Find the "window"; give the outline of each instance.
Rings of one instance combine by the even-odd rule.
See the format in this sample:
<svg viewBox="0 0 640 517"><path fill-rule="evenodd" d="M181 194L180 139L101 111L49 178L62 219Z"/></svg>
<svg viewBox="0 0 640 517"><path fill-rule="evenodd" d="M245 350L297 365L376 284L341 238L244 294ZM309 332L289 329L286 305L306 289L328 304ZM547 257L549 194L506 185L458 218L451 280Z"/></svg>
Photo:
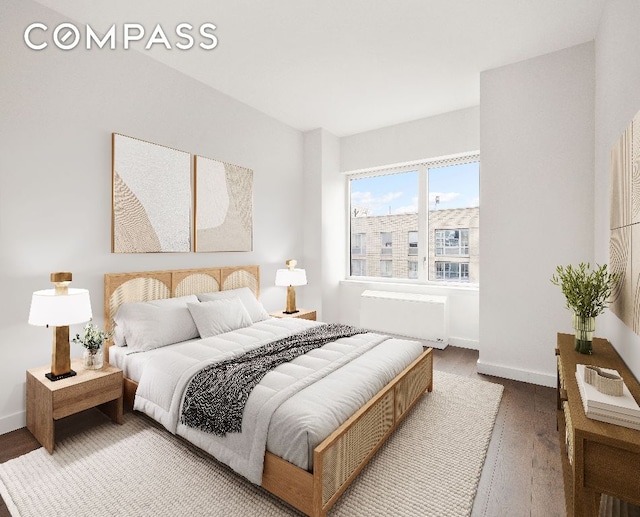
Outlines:
<svg viewBox="0 0 640 517"><path fill-rule="evenodd" d="M392 232L380 232L381 242L381 255L392 255Z"/></svg>
<svg viewBox="0 0 640 517"><path fill-rule="evenodd" d="M449 229L441 230L435 229L436 255L440 256L443 255L448 256L455 255L462 256L469 255L469 229Z"/></svg>
<svg viewBox="0 0 640 517"><path fill-rule="evenodd" d="M392 269L393 261L391 260L381 260L380 263L380 276L383 277L392 277Z"/></svg>
<svg viewBox="0 0 640 517"><path fill-rule="evenodd" d="M357 269L352 261L366 257L370 262L369 269L364 275L371 277L388 277L423 282L432 281L436 282L451 281L477 283L479 277L479 155L475 153L455 157L430 160L419 163L355 173L346 175L349 192L349 218L351 242L349 246L352 276L360 276L364 268ZM448 271L441 263L462 264L457 257L464 258L464 266L450 266Z"/></svg>
<svg viewBox="0 0 640 517"><path fill-rule="evenodd" d="M469 263L445 262L436 262L436 278L442 280L450 281L469 282Z"/></svg>
<svg viewBox="0 0 640 517"><path fill-rule="evenodd" d="M366 255L366 233L357 233L352 235L351 240L351 252L352 256L357 255Z"/></svg>
<svg viewBox="0 0 640 517"><path fill-rule="evenodd" d="M408 255L413 256L418 255L418 231L408 231L408 241L409 245L408 250Z"/></svg>
<svg viewBox="0 0 640 517"><path fill-rule="evenodd" d="M358 259L351 259L351 276L366 276L366 260Z"/></svg>

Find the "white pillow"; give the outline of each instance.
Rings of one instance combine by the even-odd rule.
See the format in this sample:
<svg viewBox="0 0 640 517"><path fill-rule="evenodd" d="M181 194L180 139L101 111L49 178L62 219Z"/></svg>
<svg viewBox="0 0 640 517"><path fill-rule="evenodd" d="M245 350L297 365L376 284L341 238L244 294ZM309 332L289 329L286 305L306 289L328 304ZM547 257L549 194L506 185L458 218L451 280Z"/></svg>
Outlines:
<svg viewBox="0 0 640 517"><path fill-rule="evenodd" d="M269 315L260 301L257 300L251 289L247 287L234 289L215 292L198 294L198 298L201 302L224 299L239 298L245 307L253 323L265 320L269 318Z"/></svg>
<svg viewBox="0 0 640 517"><path fill-rule="evenodd" d="M114 335L117 344L119 338L123 338L123 344L135 350L145 351L199 337L198 331L186 303L199 303L195 295L181 297L133 303L125 303L119 309L114 319L117 331Z"/></svg>
<svg viewBox="0 0 640 517"><path fill-rule="evenodd" d="M239 298L229 298L202 302L188 303L187 306L196 325L201 337L205 338L246 327L252 324L251 318L245 307Z"/></svg>

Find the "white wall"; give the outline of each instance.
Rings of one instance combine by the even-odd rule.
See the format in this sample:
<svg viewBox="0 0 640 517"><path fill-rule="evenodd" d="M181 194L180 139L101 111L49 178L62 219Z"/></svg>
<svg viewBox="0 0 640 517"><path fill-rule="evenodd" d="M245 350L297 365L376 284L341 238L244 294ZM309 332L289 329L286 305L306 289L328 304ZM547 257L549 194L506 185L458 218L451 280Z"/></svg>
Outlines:
<svg viewBox="0 0 640 517"><path fill-rule="evenodd" d="M473 151L480 149L480 108L475 107L426 118L342 138L340 142L340 162L342 171L349 171ZM450 344L458 346L477 349L479 340L479 296L477 288L457 288L434 286L421 286L405 284L386 284L381 288L429 294L448 294L450 306ZM358 326L360 295L365 289L380 288L380 285L356 281L342 281L339 292L340 322ZM344 199L342 205L335 208L345 214Z"/></svg>
<svg viewBox="0 0 640 517"><path fill-rule="evenodd" d="M596 60L595 119L595 255L597 262L607 263L609 259L609 162L611 149L633 117L640 109L640 3L636 0L611 0L605 6L596 38L595 51ZM627 327L613 314L608 311L596 321L602 332L597 332L611 341L635 375L640 378L640 337Z"/></svg>
<svg viewBox="0 0 640 517"><path fill-rule="evenodd" d="M593 261L594 187L594 45L588 43L558 52L484 72L481 76L481 160L482 236L480 250L482 285L480 296L480 355L477 368L481 372L524 381L555 386L555 351L557 331L572 332L570 314L564 307L564 298L559 289L549 281L557 265Z"/></svg>
<svg viewBox="0 0 640 517"><path fill-rule="evenodd" d="M25 425L25 369L50 363L51 330L27 325L31 292L50 287L49 273L67 269L75 274L72 286L89 288L96 322L103 325L103 273L110 272L242 264L261 264L262 300L269 311L284 307L286 290L273 286L275 271L288 258L303 255L303 177L303 134L134 51L87 50L61 51L52 47L39 53L26 48L21 35L25 27L36 20L55 26L65 19L30 0L3 0L0 22L0 61L3 65L0 86L0 266L3 305L0 314L0 434ZM111 132L117 132L254 169L254 251L246 253L111 254ZM81 356L81 347L72 344L72 356ZM299 303L304 306L304 292L301 288Z"/></svg>
<svg viewBox="0 0 640 517"><path fill-rule="evenodd" d="M339 281L345 277L345 263L346 243L344 234L345 222L344 200L345 196L344 178L339 169L340 152L339 139L324 129L317 129L304 134L304 209L302 215L304 222L304 265L308 274L308 285L297 289L304 289L308 309L316 309L318 319L325 322L336 322L340 320L339 307Z"/></svg>
<svg viewBox="0 0 640 517"><path fill-rule="evenodd" d="M473 107L439 115L425 118L341 138L340 149L341 171L349 171L382 166L478 150L480 143L480 107Z"/></svg>

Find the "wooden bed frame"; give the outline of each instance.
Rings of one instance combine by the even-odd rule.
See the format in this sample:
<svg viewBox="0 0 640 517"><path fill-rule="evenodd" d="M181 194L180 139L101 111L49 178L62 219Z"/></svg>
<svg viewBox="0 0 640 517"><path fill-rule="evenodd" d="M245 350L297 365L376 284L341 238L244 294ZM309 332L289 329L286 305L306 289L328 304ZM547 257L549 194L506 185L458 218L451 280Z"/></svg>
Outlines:
<svg viewBox="0 0 640 517"><path fill-rule="evenodd" d="M267 451L265 457L262 487L307 515L314 517L323 517L425 392L432 391L433 375L433 351L429 348L320 444L314 450L313 472L306 471ZM259 296L259 266L230 267L105 274L105 325L108 331L113 327L113 317L122 303L144 301L244 287L248 287ZM133 406L137 383L124 377L124 400L129 407ZM106 358L108 362L111 343L107 343Z"/></svg>

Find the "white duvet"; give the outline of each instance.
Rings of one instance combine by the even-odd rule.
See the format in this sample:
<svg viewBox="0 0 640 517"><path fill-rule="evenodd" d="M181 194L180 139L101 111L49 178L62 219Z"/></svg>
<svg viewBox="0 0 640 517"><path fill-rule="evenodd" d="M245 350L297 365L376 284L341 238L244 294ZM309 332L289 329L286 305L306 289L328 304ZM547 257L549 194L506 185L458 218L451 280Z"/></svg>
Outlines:
<svg viewBox="0 0 640 517"><path fill-rule="evenodd" d="M279 366L265 376L249 396L243 417L241 433L231 433L221 437L194 429L179 423L182 400L189 381L203 367L213 362L236 356L265 343L318 324L304 319L269 319L246 328L205 339L193 340L138 354L130 353L127 361L137 365L139 376L134 408L152 417L173 433L184 437L256 484L261 484L264 455L266 449L304 469L312 468L312 451L317 445L423 352L420 343L368 333L340 339ZM125 349L121 349L120 355L126 355Z"/></svg>

